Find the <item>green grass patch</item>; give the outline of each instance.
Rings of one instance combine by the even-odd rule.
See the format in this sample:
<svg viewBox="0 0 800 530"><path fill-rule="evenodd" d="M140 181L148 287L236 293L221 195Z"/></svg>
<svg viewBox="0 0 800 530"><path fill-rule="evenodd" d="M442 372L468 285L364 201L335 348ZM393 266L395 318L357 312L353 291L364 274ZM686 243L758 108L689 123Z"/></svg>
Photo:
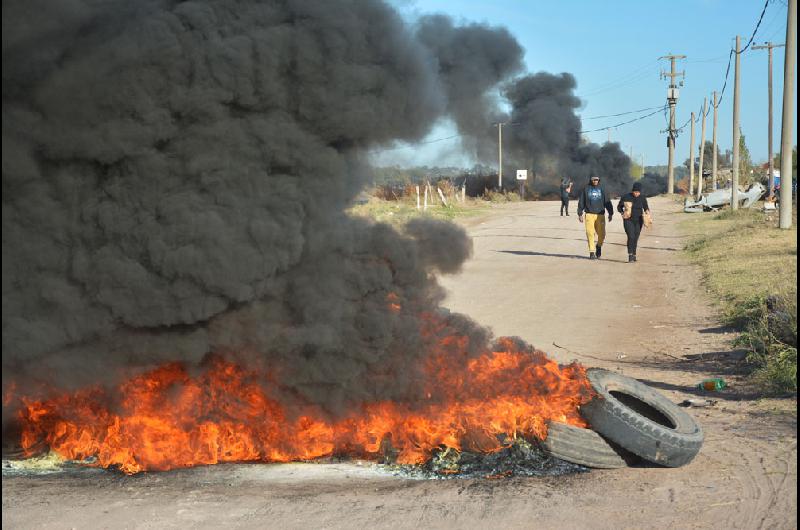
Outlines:
<svg viewBox="0 0 800 530"><path fill-rule="evenodd" d="M724 323L735 327L742 332L736 342L751 351L748 358L753 367L753 377L768 393L797 392L797 293L796 289L797 267L797 229L783 230L777 229L777 215L768 216L762 211L754 209L726 210L716 214L692 214L681 224L692 236L685 249L693 261L702 267L705 284L718 300Z"/></svg>

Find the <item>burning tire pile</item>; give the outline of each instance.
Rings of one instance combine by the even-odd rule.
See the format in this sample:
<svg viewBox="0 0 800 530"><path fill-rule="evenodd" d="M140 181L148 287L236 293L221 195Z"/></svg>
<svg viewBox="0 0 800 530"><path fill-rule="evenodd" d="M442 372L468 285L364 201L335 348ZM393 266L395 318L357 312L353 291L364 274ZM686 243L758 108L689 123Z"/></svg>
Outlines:
<svg viewBox="0 0 800 530"><path fill-rule="evenodd" d="M356 439L337 446L332 440L354 434L341 425L314 424L308 417L300 422L314 428L307 432L298 431L297 436L318 447L318 452L312 452L311 445L305 446L302 453L280 455L274 447L265 453L269 440L263 440L247 454L221 456L181 461L174 455L163 462L152 461L127 432L127 445L115 448L111 445L120 435L105 439L99 431L94 442L86 442L92 430L91 426L66 423L78 419L75 411L47 411L54 403L37 402L28 405L36 417L21 416L23 430L19 434L23 449L10 453L4 448L4 470L61 469L61 464L110 468L130 474L150 470L161 470L227 461L232 462L262 461L269 462L303 461L325 462L356 457L376 461L385 469L407 476L423 478L500 478L512 476L548 476L584 472L589 468L613 469L646 462L667 467L678 467L689 463L698 453L703 441L703 431L689 415L662 395L637 380L604 370L578 367L575 376L586 385L586 396L574 406L575 417L564 417L565 423L556 415L543 420L544 430L524 428L522 421L542 413L535 406L515 413L516 418L503 429L493 432L489 427L503 416L503 408L492 410L488 400L479 407L490 414L482 424L470 423L464 410L454 409L452 416L443 422L455 430L446 436L428 440L429 448L411 459L402 456L410 450L420 451L424 441L422 431L404 436L401 429L408 426L408 418L376 428L387 418L371 418L378 423L366 429L380 435L381 442L372 449L364 445L358 451ZM510 363L505 375L520 374L518 361L538 358L522 353L503 362ZM198 445L196 428L173 434L172 438L185 440L191 446ZM261 434L243 432L238 434L230 433L231 441L253 439ZM129 461L111 460L106 453L117 451L128 453ZM86 447L78 448L65 435L76 432ZM132 420L119 417L111 422L118 427ZM171 384L169 393L181 392L181 384ZM431 418L423 420L429 432L435 425ZM156 416L149 415L147 422L156 421ZM154 433L145 433L145 439L151 439ZM223 365L230 372L233 366Z"/></svg>
<svg viewBox="0 0 800 530"><path fill-rule="evenodd" d="M561 366L518 338L499 337L466 316L446 312L437 275L457 273L472 253L472 243L463 227L419 217L397 227L348 213L352 203L372 181L371 154L396 142L422 142L441 119L452 119L469 150L480 159L493 159L491 122L515 122L506 161L549 160L554 172L541 191L557 188L555 174L587 176L602 166L609 192L630 188L629 160L616 143L588 144L581 140L580 102L572 74L526 73L523 49L506 28L460 23L439 15L424 15L411 26L390 4L380 0L335 3L326 1L77 2L9 0L2 5L7 22L3 53L4 146L9 154L3 166L3 441L28 458L50 452L60 459L131 474L233 462L284 462L346 457L378 459L393 453L396 464L421 466L438 457L447 470L470 468L473 458L525 463L518 473L552 469L569 460L599 467L620 465L604 444L608 440L661 465L680 465L692 459L703 436L652 396L608 377L594 393L580 364ZM540 450L549 422L554 425L549 447L557 461ZM636 411L618 399L619 392L636 400Z"/></svg>
<svg viewBox="0 0 800 530"><path fill-rule="evenodd" d="M689 415L656 391L634 379L601 369L588 369L587 378L598 395L579 409L593 430L582 429L565 424L553 423L549 424L548 437L543 443L546 452L560 459L593 468L617 468L626 466L637 457L652 463L670 467L678 467L689 463L698 453L703 442L703 433L700 427Z"/></svg>

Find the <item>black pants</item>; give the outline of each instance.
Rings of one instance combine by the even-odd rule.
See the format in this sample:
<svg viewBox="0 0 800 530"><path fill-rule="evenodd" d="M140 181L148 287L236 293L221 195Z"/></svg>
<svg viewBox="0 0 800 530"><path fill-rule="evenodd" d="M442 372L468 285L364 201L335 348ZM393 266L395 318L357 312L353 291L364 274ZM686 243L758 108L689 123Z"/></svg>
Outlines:
<svg viewBox="0 0 800 530"><path fill-rule="evenodd" d="M627 219L623 221L625 231L627 235L627 247L629 255L636 255L638 241L643 224L643 217L637 217L639 218Z"/></svg>
<svg viewBox="0 0 800 530"><path fill-rule="evenodd" d="M568 212L569 202L569 198L562 197L561 200L561 207L560 211L562 216L565 214L569 215Z"/></svg>

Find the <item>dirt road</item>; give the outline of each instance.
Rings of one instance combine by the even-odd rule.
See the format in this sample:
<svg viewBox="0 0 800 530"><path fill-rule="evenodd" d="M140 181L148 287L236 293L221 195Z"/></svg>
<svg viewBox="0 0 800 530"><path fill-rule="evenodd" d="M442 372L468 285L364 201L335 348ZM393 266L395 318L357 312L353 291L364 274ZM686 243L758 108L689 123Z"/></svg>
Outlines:
<svg viewBox="0 0 800 530"><path fill-rule="evenodd" d="M492 327L497 335L518 335L562 362L573 360L618 371L645 381L676 402L697 396L693 386L707 376L723 376L733 385L716 396L716 406L689 411L705 429L706 441L698 457L686 467L674 469L648 467L601 471L564 477L429 481L410 480L379 474L367 465L226 465L128 477L96 470L40 476L3 476L3 526L10 528L219 528L780 528L796 528L797 494L796 405L788 400L758 400L739 380L730 360L738 354L727 344L732 335L716 324L708 295L698 284L698 271L687 263L680 251L685 239L676 226L681 216L675 204L664 199L654 199L655 227L640 242L639 263L628 265L620 219L614 219L600 262L588 261L583 229L575 216L559 218L557 203L543 202L502 205L483 217L464 222L474 240L475 253L460 275L441 279L450 293L446 305Z"/></svg>

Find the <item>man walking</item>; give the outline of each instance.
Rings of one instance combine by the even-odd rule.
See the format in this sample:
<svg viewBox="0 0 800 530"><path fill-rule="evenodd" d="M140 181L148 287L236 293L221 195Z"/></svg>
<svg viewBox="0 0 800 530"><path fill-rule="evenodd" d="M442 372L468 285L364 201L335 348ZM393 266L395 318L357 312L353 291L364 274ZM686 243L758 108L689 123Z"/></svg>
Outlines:
<svg viewBox="0 0 800 530"><path fill-rule="evenodd" d="M611 221L613 216L613 206L604 189L600 184L600 177L594 174L590 179L590 183L585 187L579 198L578 207L578 218L580 222L584 222L583 214L586 213L585 226L589 250L589 259L594 260L600 258L602 254L602 247L605 237L605 222L604 211L608 211L608 220ZM598 238L595 244L595 233Z"/></svg>
<svg viewBox="0 0 800 530"><path fill-rule="evenodd" d="M620 200L617 209L622 215L624 227L627 236L628 260L629 263L636 262L636 258L638 241L644 222L645 216L650 216L650 209L647 200L641 193L642 187L641 182L634 182L631 193L624 195Z"/></svg>
<svg viewBox="0 0 800 530"><path fill-rule="evenodd" d="M562 217L563 215L569 216L569 213L568 213L570 194L572 190L572 182L566 178L562 180L560 188L561 208L560 212Z"/></svg>

